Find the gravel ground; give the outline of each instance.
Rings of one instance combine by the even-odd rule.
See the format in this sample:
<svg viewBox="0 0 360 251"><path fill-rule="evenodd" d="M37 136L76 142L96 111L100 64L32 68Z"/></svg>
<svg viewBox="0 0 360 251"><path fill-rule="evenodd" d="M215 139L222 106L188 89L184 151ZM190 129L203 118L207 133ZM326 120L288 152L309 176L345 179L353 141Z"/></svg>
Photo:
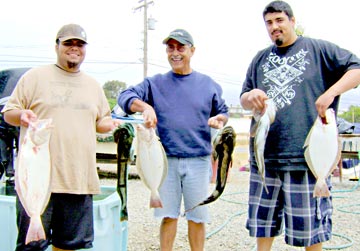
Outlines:
<svg viewBox="0 0 360 251"><path fill-rule="evenodd" d="M246 171L239 171L239 167L234 166L230 171L229 181L226 185L225 190L221 197L216 201L209 205L212 222L206 226L207 231L206 250L217 251L255 250L255 238L249 237L245 225L247 215L247 194L249 173ZM329 250L337 250L356 251L360 250L360 201L360 188L358 188L359 182L355 181L349 181L349 177L354 176L354 170L345 170L342 183L337 176L332 178L333 184L334 207L333 220L333 231L334 235L331 241L324 244L324 249ZM153 214L153 210L149 208L150 192L139 179L131 179L128 183L128 210L129 214L128 251L155 251L159 250L159 220L154 219ZM179 222L177 235L174 246L174 251L182 251L189 250L189 246L187 238L187 224L185 218L180 218ZM272 250L281 251L304 250L301 248L297 248L289 246L284 243L284 235L276 238ZM111 185L116 185L115 180L102 180L102 184ZM209 188L209 195L213 190L215 185L211 184ZM134 167L130 167L130 172L136 172Z"/></svg>

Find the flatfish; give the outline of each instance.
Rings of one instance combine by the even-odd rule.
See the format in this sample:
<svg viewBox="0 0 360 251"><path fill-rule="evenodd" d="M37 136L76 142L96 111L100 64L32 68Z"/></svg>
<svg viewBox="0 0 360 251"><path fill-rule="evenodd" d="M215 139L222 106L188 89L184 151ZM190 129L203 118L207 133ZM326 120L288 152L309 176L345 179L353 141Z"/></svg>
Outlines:
<svg viewBox="0 0 360 251"><path fill-rule="evenodd" d="M232 166L232 154L236 144L236 134L234 129L230 126L225 126L220 130L216 136L213 141L213 152L212 157L213 155L214 160L218 159L217 176L216 184L215 189L209 197L195 206L191 208L186 210L185 213L189 211L194 209L199 206L208 204L218 199L224 191L228 175L229 168Z"/></svg>
<svg viewBox="0 0 360 251"><path fill-rule="evenodd" d="M254 113L254 118L256 122L255 126L251 130L251 136L254 137L254 153L258 169L258 172L261 176L265 191L268 193L268 191L265 180L265 167L264 154L266 141L267 137L270 127L270 125L274 122L276 114L276 104L271 98L265 101L266 105L266 109L264 115Z"/></svg>
<svg viewBox="0 0 360 251"><path fill-rule="evenodd" d="M317 178L313 194L314 197L330 197L330 192L326 183L326 179L336 167L341 156L341 145L339 141L337 125L334 110L330 108L327 110L324 119L318 116L308 134L304 146L305 150L304 155L307 163L314 176Z"/></svg>
<svg viewBox="0 0 360 251"><path fill-rule="evenodd" d="M30 223L26 237L26 244L32 241L37 241L46 238L41 219L41 215L48 203L51 192L50 188L51 166L49 147L49 142L52 129L52 119L43 119L30 123L25 135L19 151L17 168L15 174L15 188L19 198L27 213L30 218Z"/></svg>
<svg viewBox="0 0 360 251"><path fill-rule="evenodd" d="M154 128L147 128L141 124L136 125L136 166L140 177L143 183L150 189L151 193L150 204L150 208L155 208L162 207L162 202L158 190L163 182L167 174L168 166L167 158L165 152L161 143L158 137L155 132Z"/></svg>

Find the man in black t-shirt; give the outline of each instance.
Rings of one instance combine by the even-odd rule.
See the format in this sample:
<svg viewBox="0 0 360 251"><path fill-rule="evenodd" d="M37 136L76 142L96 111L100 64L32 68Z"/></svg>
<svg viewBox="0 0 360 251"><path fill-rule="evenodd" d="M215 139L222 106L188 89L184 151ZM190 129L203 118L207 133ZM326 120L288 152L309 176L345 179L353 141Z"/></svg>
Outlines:
<svg viewBox="0 0 360 251"><path fill-rule="evenodd" d="M285 235L285 240L289 245L305 247L306 250L322 250L322 242L329 240L331 236L332 220L331 222L332 208L331 197L325 198L313 198L313 190L316 179L306 164L303 146L308 133L318 115L323 117L327 108L332 108L337 111L340 94L357 86L360 82L360 60L354 54L327 41L298 36L295 31L295 18L291 8L285 1L273 1L264 8L263 16L268 33L272 41L273 45L261 51L255 56L248 69L240 97L241 104L245 109L254 110L262 114L265 110L265 100L272 98L278 108L275 120L271 126L266 141L265 150L266 182L269 192L265 192L257 167L254 155L254 143L252 138L250 143L251 165L249 208L248 218L246 226L251 236L257 237L257 250L270 250L275 236L282 234L283 230L283 218L286 222ZM329 178L326 183L331 186Z"/></svg>

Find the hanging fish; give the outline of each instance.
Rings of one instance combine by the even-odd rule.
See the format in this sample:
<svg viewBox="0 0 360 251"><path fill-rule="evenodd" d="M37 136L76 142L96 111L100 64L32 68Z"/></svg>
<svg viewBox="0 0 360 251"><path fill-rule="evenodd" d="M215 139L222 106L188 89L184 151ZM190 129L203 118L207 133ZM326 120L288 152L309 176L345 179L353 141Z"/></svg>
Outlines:
<svg viewBox="0 0 360 251"><path fill-rule="evenodd" d="M338 132L334 110L330 108L326 111L324 119L318 116L308 134L304 146L305 150L304 155L307 163L314 176L317 178L313 194L314 197L330 197L330 192L326 183L326 179L336 167L341 155L341 144L338 136Z"/></svg>
<svg viewBox="0 0 360 251"><path fill-rule="evenodd" d="M121 201L120 217L120 221L128 220L127 201L127 192L128 170L128 164L131 158L131 149L134 136L134 129L132 125L128 123L120 125L114 132L114 140L117 144L117 191L120 197Z"/></svg>
<svg viewBox="0 0 360 251"><path fill-rule="evenodd" d="M209 197L202 202L191 208L186 210L185 213L199 206L203 205L208 204L218 199L223 192L224 191L228 175L229 168L232 166L232 154L236 144L236 134L234 129L230 126L224 126L218 133L213 142L213 148L214 150L212 155L215 160L218 159L217 177L215 189Z"/></svg>
<svg viewBox="0 0 360 251"><path fill-rule="evenodd" d="M162 207L162 204L158 190L163 182L167 174L168 166L167 158L165 152L161 143L155 132L154 128L146 128L143 124L138 124L136 128L137 129L136 134L136 166L140 177L143 183L150 189L151 193L150 204L150 208L155 208Z"/></svg>
<svg viewBox="0 0 360 251"><path fill-rule="evenodd" d="M264 154L266 141L267 137L270 127L270 125L274 122L276 114L276 104L271 98L265 101L266 105L266 109L263 115L254 112L254 118L256 122L255 126L251 130L251 136L254 137L254 153L258 169L258 173L260 174L265 190L268 194L268 190L265 181L265 167Z"/></svg>
<svg viewBox="0 0 360 251"><path fill-rule="evenodd" d="M15 174L15 188L19 198L27 214L30 218L30 222L26 237L25 244L33 241L37 241L42 239L46 239L45 233L41 219L41 215L45 209L50 198L51 191L50 187L51 169L51 163L49 147L50 136L53 126L51 125L52 121L51 119L44 119L31 122L28 127L19 151L17 168Z"/></svg>

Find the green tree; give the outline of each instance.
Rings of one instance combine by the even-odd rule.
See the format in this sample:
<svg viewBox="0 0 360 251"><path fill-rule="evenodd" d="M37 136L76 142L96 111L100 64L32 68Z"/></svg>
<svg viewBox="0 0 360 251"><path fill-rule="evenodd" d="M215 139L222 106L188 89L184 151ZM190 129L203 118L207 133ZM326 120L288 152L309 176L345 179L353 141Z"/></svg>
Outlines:
<svg viewBox="0 0 360 251"><path fill-rule="evenodd" d="M298 36L303 36L304 34L305 29L301 24L297 24L295 28L295 31Z"/></svg>
<svg viewBox="0 0 360 251"><path fill-rule="evenodd" d="M340 117L344 119L349 122L355 123L359 123L360 121L360 107L356 106L350 106L348 111L338 115Z"/></svg>
<svg viewBox="0 0 360 251"><path fill-rule="evenodd" d="M113 81L108 81L103 85L103 89L107 98L110 99L117 99L118 95L122 90L126 89L126 84L127 83L116 80L111 80Z"/></svg>

